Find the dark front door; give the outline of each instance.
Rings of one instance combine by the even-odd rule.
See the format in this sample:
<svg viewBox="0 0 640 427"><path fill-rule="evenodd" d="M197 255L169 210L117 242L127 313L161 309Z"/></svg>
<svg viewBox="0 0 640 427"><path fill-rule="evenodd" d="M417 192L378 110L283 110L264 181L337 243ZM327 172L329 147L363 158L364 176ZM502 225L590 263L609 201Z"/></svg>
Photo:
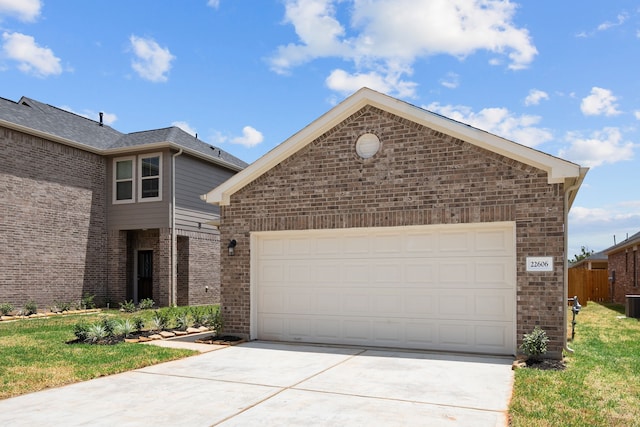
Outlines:
<svg viewBox="0 0 640 427"><path fill-rule="evenodd" d="M138 276L138 301L148 298L153 298L152 292L153 274L153 251L147 250L138 252L137 270Z"/></svg>

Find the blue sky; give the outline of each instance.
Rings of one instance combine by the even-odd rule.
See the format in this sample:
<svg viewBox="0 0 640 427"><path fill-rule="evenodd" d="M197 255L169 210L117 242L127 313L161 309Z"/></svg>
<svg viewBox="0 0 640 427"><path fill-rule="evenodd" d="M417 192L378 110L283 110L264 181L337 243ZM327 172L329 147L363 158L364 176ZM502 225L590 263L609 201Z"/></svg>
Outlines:
<svg viewBox="0 0 640 427"><path fill-rule="evenodd" d="M255 0L78 1L0 0L0 96L15 101L24 95L96 119L101 110L108 124L125 133L177 125L250 163L320 116L363 85L520 143L591 168L570 213L569 258L586 246L598 252L640 230L640 5L635 1L557 1L543 0L514 2L487 0Z"/></svg>

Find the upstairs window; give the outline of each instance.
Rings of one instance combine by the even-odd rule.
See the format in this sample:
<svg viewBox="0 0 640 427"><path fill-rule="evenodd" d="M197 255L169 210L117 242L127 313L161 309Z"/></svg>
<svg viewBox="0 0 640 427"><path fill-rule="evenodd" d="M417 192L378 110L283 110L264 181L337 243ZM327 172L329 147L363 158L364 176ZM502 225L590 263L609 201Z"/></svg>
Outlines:
<svg viewBox="0 0 640 427"><path fill-rule="evenodd" d="M114 181L113 202L114 204L121 203L132 203L134 200L134 194L135 190L134 186L135 164L135 157L128 157L126 158L122 158L114 159L113 168Z"/></svg>
<svg viewBox="0 0 640 427"><path fill-rule="evenodd" d="M162 199L162 153L154 153L152 154L142 155L138 157L139 161L139 201L158 201Z"/></svg>

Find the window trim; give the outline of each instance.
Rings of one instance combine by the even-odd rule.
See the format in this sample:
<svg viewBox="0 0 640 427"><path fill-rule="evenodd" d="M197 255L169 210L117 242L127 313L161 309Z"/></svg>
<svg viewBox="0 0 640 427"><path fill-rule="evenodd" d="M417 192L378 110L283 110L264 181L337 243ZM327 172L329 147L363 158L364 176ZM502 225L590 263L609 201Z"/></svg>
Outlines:
<svg viewBox="0 0 640 427"><path fill-rule="evenodd" d="M159 152L149 153L138 155L138 170L139 172L137 177L138 189L139 189L137 197L138 202L151 202L162 201L162 197L163 165L163 153ZM142 181L145 179L153 179L153 177L142 177L142 161L148 158L159 157L158 180L158 197L150 197L142 198Z"/></svg>
<svg viewBox="0 0 640 427"><path fill-rule="evenodd" d="M126 157L119 157L113 159L113 165L112 169L113 173L112 180L112 204L126 204L135 203L136 199L136 156L128 156ZM132 174L130 179L122 180L117 180L117 166L119 162L123 162L125 161L131 161L132 169ZM117 182L125 182L127 181L131 181L132 191L132 195L130 199L117 200Z"/></svg>

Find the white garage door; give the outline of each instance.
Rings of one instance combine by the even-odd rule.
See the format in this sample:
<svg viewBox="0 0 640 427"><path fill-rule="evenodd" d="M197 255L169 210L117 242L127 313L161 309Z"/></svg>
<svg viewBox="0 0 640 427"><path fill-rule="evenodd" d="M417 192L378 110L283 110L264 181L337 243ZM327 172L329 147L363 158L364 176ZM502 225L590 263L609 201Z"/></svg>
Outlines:
<svg viewBox="0 0 640 427"><path fill-rule="evenodd" d="M501 354L515 354L515 250L514 223L325 230L309 230L294 232L264 232L252 234L252 336L257 339L300 342L359 345Z"/></svg>

